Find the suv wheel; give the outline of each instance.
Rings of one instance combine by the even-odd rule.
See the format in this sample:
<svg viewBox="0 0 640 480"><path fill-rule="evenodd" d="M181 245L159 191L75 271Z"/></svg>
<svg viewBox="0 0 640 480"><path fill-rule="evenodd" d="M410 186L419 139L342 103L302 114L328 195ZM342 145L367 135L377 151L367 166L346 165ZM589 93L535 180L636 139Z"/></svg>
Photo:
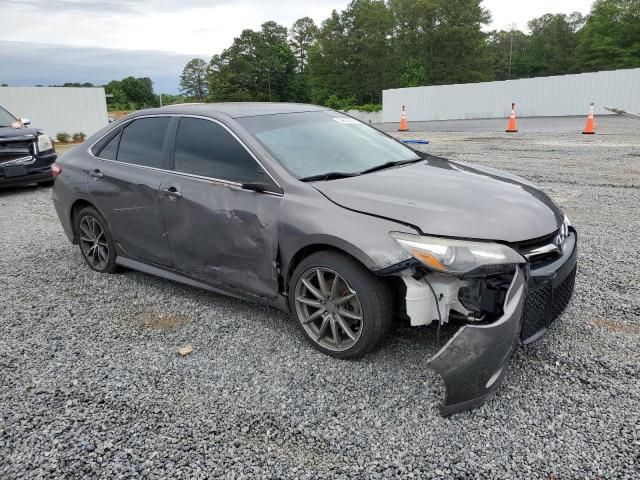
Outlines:
<svg viewBox="0 0 640 480"><path fill-rule="evenodd" d="M108 230L106 222L100 214L93 207L84 207L75 218L75 226L78 237L78 242L83 258L92 270L102 273L114 273L117 268L115 247L111 236Z"/></svg>
<svg viewBox="0 0 640 480"><path fill-rule="evenodd" d="M343 359L359 357L373 350L387 334L392 314L392 303L390 293L381 280L354 259L344 254L326 251L313 254L302 261L295 269L290 286L289 296L291 309L297 319L297 323L305 336L316 349L330 356Z"/></svg>

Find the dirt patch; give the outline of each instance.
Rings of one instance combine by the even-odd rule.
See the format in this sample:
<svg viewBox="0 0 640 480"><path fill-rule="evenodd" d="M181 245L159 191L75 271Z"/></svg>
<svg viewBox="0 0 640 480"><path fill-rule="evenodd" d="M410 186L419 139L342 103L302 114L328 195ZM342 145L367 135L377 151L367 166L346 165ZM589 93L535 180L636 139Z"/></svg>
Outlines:
<svg viewBox="0 0 640 480"><path fill-rule="evenodd" d="M162 313L154 311L146 311L137 315L136 320L142 327L155 330L166 330L175 329L190 323L190 319L187 315L168 313Z"/></svg>
<svg viewBox="0 0 640 480"><path fill-rule="evenodd" d="M591 323L598 326L602 327L611 332L621 333L640 334L640 327L621 323L610 320L602 319L594 319Z"/></svg>

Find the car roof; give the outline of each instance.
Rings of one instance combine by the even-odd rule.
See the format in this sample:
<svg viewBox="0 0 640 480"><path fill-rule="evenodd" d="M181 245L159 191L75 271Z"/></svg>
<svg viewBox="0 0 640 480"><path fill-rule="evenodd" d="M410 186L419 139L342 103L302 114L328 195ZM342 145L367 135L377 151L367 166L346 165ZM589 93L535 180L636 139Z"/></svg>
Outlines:
<svg viewBox="0 0 640 480"><path fill-rule="evenodd" d="M320 111L327 110L326 108L310 104L257 102L229 102L227 103L192 103L173 105L160 108L149 109L136 112L138 114L167 113L201 115L211 115L216 116L222 114L232 118L238 118L254 116L269 115L288 113L296 113Z"/></svg>

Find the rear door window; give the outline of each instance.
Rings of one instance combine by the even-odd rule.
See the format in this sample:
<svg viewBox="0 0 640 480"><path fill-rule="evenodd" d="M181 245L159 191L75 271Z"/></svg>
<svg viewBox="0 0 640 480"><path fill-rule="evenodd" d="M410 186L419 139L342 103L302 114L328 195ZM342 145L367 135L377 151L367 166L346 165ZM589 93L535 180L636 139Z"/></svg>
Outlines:
<svg viewBox="0 0 640 480"><path fill-rule="evenodd" d="M134 121L123 129L117 153L117 161L144 166L159 168L164 168L163 147L167 131L171 118L169 117L154 117L138 119Z"/></svg>
<svg viewBox="0 0 640 480"><path fill-rule="evenodd" d="M239 141L222 126L214 122L201 119L185 117L180 119L175 141L174 162L174 171L239 183L252 182L268 182L269 178L261 167Z"/></svg>

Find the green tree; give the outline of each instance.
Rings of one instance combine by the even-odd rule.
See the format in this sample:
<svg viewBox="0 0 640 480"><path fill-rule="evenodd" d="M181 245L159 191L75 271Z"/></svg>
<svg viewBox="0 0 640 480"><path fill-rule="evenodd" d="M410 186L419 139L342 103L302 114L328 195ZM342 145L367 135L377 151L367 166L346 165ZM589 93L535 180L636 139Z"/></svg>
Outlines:
<svg viewBox="0 0 640 480"><path fill-rule="evenodd" d="M61 86L64 87L76 87L81 88L94 87L93 83L87 82L82 83L76 82L66 82ZM56 86L60 86L61 85L54 85Z"/></svg>
<svg viewBox="0 0 640 480"><path fill-rule="evenodd" d="M318 28L313 20L309 17L304 17L295 21L290 30L290 43L292 50L298 61L298 71L304 73L308 63L308 53L310 48L315 41L318 32Z"/></svg>
<svg viewBox="0 0 640 480"><path fill-rule="evenodd" d="M485 61L487 65L489 77L494 80L506 80L510 79L530 77L532 70L532 63L530 51L531 43L531 37L520 30L502 31L491 31L487 36L485 54Z"/></svg>
<svg viewBox="0 0 640 480"><path fill-rule="evenodd" d="M531 66L530 75L535 76L543 76L565 74L576 70L575 53L578 40L577 33L584 23L583 17L579 12L575 12L570 15L558 14L547 14L532 20L528 24L530 31L530 46L528 51Z"/></svg>
<svg viewBox="0 0 640 480"><path fill-rule="evenodd" d="M640 67L640 0L597 0L594 4L584 26L579 35L577 54L581 70L588 71Z"/></svg>
<svg viewBox="0 0 640 480"><path fill-rule="evenodd" d="M480 0L389 0L389 7L394 19L394 49L398 57L408 60L411 65L417 62L423 65L427 84L463 83L490 79L490 74L484 61L485 37L481 27L489 23L491 17L487 9L482 8Z"/></svg>
<svg viewBox="0 0 640 480"><path fill-rule="evenodd" d="M209 65L209 77L210 99L216 101L287 101L298 100L299 90L296 83L296 73L297 61L287 41L287 29L273 22L265 22L260 31L244 30L231 46L219 55L213 55Z"/></svg>
<svg viewBox="0 0 640 480"><path fill-rule="evenodd" d="M408 60L403 73L400 78L400 83L402 87L414 87L426 85L427 79L425 67L419 60Z"/></svg>
<svg viewBox="0 0 640 480"><path fill-rule="evenodd" d="M202 101L205 100L209 92L207 63L203 60L199 58L194 58L186 64L180 77L180 84L181 92L187 96L198 101Z"/></svg>
<svg viewBox="0 0 640 480"><path fill-rule="evenodd" d="M128 101L135 104L136 108L143 108L156 105L156 99L153 90L153 85L151 79L146 77L142 78L135 78L131 76L124 78L121 82L121 88Z"/></svg>
<svg viewBox="0 0 640 480"><path fill-rule="evenodd" d="M394 27L393 17L385 2L381 0L353 0L341 14L333 11L330 18L324 21L318 34L316 44L309 50L309 70L311 89L311 97L314 102L323 103L333 94L340 98L355 97L358 103L377 102L381 100L382 89L397 84L396 58L391 48L391 40Z"/></svg>
<svg viewBox="0 0 640 480"><path fill-rule="evenodd" d="M117 80L113 80L104 86L106 95L107 94L113 95L109 100L109 105L116 105L114 104L122 105L128 102L127 97L122 88L121 82Z"/></svg>
<svg viewBox="0 0 640 480"><path fill-rule="evenodd" d="M111 110L132 110L156 106L158 102L158 100L153 91L153 84L150 78L135 78L130 76L120 81L116 80L112 80L108 84L104 85L105 93L112 95L112 98L108 99L108 105Z"/></svg>

